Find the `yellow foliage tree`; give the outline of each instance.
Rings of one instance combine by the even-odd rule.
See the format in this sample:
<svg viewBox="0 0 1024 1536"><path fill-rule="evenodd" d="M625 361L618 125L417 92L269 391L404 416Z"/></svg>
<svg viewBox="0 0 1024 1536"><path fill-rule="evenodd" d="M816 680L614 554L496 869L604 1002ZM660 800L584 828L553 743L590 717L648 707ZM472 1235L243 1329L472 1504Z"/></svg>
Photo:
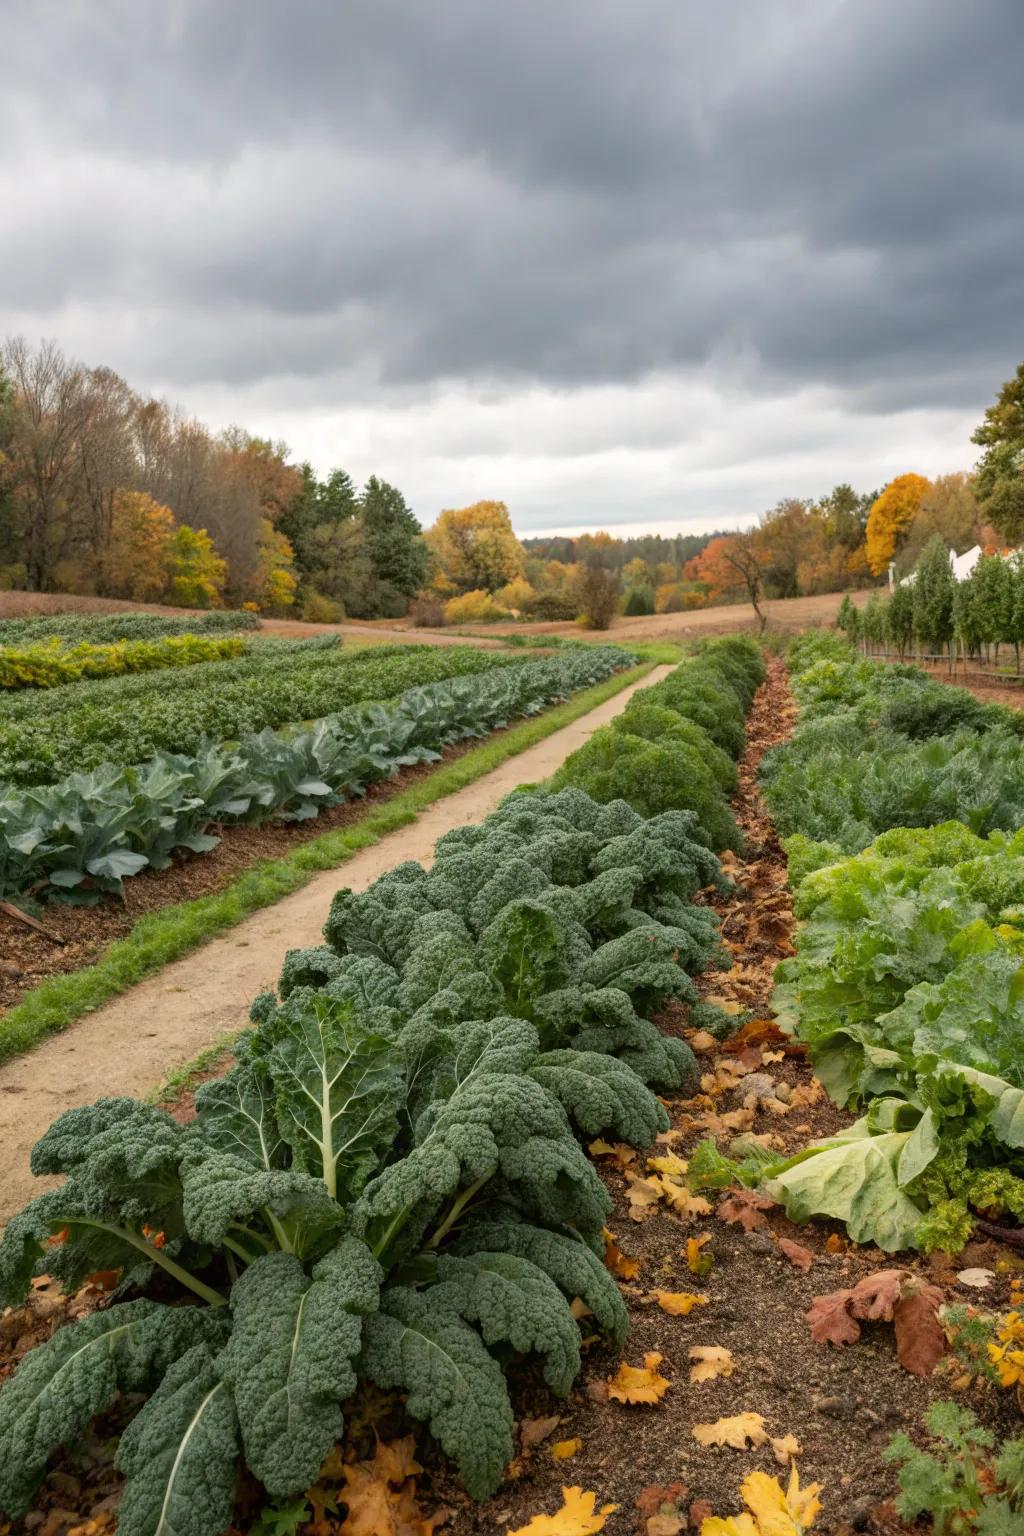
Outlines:
<svg viewBox="0 0 1024 1536"><path fill-rule="evenodd" d="M258 564L256 576L256 596L261 609L270 612L278 612L293 606L298 583L294 569L294 550L288 538L275 528L269 517L261 518L258 540Z"/></svg>
<svg viewBox="0 0 1024 1536"><path fill-rule="evenodd" d="M509 610L520 611L535 595L535 590L528 580L518 576L495 593L496 601Z"/></svg>
<svg viewBox="0 0 1024 1536"><path fill-rule="evenodd" d="M169 596L171 601L179 606L205 609L222 606L222 596L227 577L227 562L217 555L213 542L205 529L197 529L182 523L175 531L169 543Z"/></svg>
<svg viewBox="0 0 1024 1536"><path fill-rule="evenodd" d="M146 493L121 489L114 494L111 523L111 541L102 558L100 572L101 589L115 596L140 601L156 601L163 595L167 587L170 545L175 529L173 512Z"/></svg>
<svg viewBox="0 0 1024 1536"><path fill-rule="evenodd" d="M506 504L496 501L481 501L465 508L444 510L426 536L442 577L461 591L484 590L492 593L523 574L526 553L513 532Z"/></svg>
<svg viewBox="0 0 1024 1536"><path fill-rule="evenodd" d="M914 521L920 510L923 499L932 486L926 478L914 473L908 473L894 479L871 506L866 527L866 548L868 563L875 576L884 573L893 557L905 540Z"/></svg>

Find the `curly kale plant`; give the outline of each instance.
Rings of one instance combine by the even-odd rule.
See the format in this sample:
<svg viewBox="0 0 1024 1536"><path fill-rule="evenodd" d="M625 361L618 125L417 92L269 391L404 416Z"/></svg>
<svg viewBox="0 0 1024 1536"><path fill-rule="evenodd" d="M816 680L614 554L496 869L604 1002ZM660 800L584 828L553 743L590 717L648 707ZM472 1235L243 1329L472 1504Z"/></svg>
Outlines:
<svg viewBox="0 0 1024 1536"><path fill-rule="evenodd" d="M113 1098L62 1115L33 1151L34 1172L66 1176L11 1221L0 1244L0 1304L17 1304L42 1266L70 1289L98 1269L120 1269L123 1281L110 1307L64 1329L32 1352L0 1394L0 1509L15 1518L25 1512L54 1449L76 1439L119 1392L151 1394L121 1440L117 1463L128 1478L119 1527L134 1536L166 1529L215 1536L229 1523L238 1457L276 1498L308 1488L343 1427L343 1405L361 1378L407 1392L409 1412L427 1422L475 1496L493 1491L514 1446L503 1368L514 1355L538 1355L551 1388L564 1396L578 1370L580 1335L569 1304L579 1296L613 1338L622 1338L626 1314L600 1256L608 1198L572 1128L648 1143L667 1122L662 1107L625 1064L581 1051L544 1051L532 1024L509 1016L451 1026L421 1016L396 1029L385 1011L298 987L242 1042L234 1070L196 1092L197 1120L188 1127L137 1101Z"/></svg>

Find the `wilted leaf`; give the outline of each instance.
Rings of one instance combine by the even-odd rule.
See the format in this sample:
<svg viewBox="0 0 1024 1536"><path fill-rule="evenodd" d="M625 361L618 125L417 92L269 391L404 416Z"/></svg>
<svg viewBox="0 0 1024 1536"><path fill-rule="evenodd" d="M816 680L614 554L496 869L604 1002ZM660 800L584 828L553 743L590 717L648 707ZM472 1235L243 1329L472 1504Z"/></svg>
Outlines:
<svg viewBox="0 0 1024 1536"><path fill-rule="evenodd" d="M738 1449L765 1444L769 1440L762 1415L752 1412L744 1412L737 1415L720 1419L714 1423L693 1425L693 1437L704 1446L727 1446Z"/></svg>
<svg viewBox="0 0 1024 1536"><path fill-rule="evenodd" d="M595 1536L603 1530L609 1516L618 1510L618 1505L608 1504L596 1509L597 1495L592 1492L585 1492L579 1487L562 1487L563 1506L552 1515L535 1515L527 1525L508 1532L508 1536Z"/></svg>
<svg viewBox="0 0 1024 1536"><path fill-rule="evenodd" d="M645 1354L643 1367L634 1367L622 1362L615 1376L608 1383L608 1396L613 1400L628 1404L653 1404L659 1402L671 1385L670 1381L658 1373L657 1368L663 1358L659 1352L649 1352Z"/></svg>
<svg viewBox="0 0 1024 1536"><path fill-rule="evenodd" d="M656 1289L653 1294L662 1310L672 1316L687 1316L695 1307L708 1305L708 1297L699 1294L684 1292L674 1293Z"/></svg>
<svg viewBox="0 0 1024 1536"><path fill-rule="evenodd" d="M968 1268L957 1273L956 1278L959 1283L974 1288L988 1288L992 1283L995 1277L995 1271L985 1268Z"/></svg>
<svg viewBox="0 0 1024 1536"><path fill-rule="evenodd" d="M860 1337L860 1326L847 1309L853 1292L849 1290L839 1290L832 1293L815 1297L810 1308L805 1314L813 1339L820 1343L831 1343L838 1346L854 1342Z"/></svg>
<svg viewBox="0 0 1024 1536"><path fill-rule="evenodd" d="M645 1220L661 1200L660 1180L656 1177L637 1179L630 1183L627 1193L631 1219L638 1222Z"/></svg>
<svg viewBox="0 0 1024 1536"><path fill-rule="evenodd" d="M557 1460L569 1459L578 1453L583 1445L582 1439L578 1437L553 1443L550 1449L551 1456Z"/></svg>
<svg viewBox="0 0 1024 1536"><path fill-rule="evenodd" d="M720 1203L717 1209L718 1217L728 1223L741 1225L746 1232L767 1225L763 1212L771 1208L776 1204L771 1199L755 1190L742 1188L731 1191Z"/></svg>
<svg viewBox="0 0 1024 1536"><path fill-rule="evenodd" d="M710 1234L706 1233L688 1239L685 1250L687 1265L690 1272L701 1277L706 1276L714 1266L714 1254L702 1252L704 1248L710 1241Z"/></svg>
<svg viewBox="0 0 1024 1536"><path fill-rule="evenodd" d="M530 1449L545 1440L557 1428L560 1421L560 1415L548 1416L522 1420L519 1427L521 1449Z"/></svg>
<svg viewBox="0 0 1024 1536"><path fill-rule="evenodd" d="M781 1465L785 1466L789 1464L790 1459L801 1454L802 1449L795 1434L789 1433L784 1436L771 1438L771 1448L776 1459Z"/></svg>
<svg viewBox="0 0 1024 1536"><path fill-rule="evenodd" d="M794 1107L807 1107L815 1105L822 1099L824 1092L821 1082L816 1078L810 1078L807 1083L798 1085L791 1092L789 1100L790 1105Z"/></svg>
<svg viewBox="0 0 1024 1536"><path fill-rule="evenodd" d="M939 1288L921 1279L914 1278L904 1282L894 1316L897 1353L900 1363L909 1373L924 1377L931 1375L946 1350L946 1337L939 1315L944 1296Z"/></svg>
<svg viewBox="0 0 1024 1536"><path fill-rule="evenodd" d="M690 1368L690 1381L695 1383L732 1375L735 1368L733 1356L727 1348L715 1346L694 1346L689 1349L689 1358L695 1362Z"/></svg>
<svg viewBox="0 0 1024 1536"><path fill-rule="evenodd" d="M644 1488L636 1498L635 1505L642 1517L646 1519L655 1514L677 1508L688 1495L687 1485L680 1481L666 1486L653 1484Z"/></svg>
<svg viewBox="0 0 1024 1536"><path fill-rule="evenodd" d="M614 1234L605 1228L603 1232L605 1243L604 1262L606 1267L619 1278L630 1281L640 1273L640 1262L627 1255L619 1248Z"/></svg>
<svg viewBox="0 0 1024 1536"><path fill-rule="evenodd" d="M414 1439L410 1436L386 1445L378 1442L373 1461L345 1464L339 1469L346 1485L342 1496L348 1509L345 1525L346 1536L378 1536L379 1532L420 1533L426 1536L447 1518L447 1511L438 1511L436 1516L425 1516L419 1507L413 1477L422 1469L413 1456Z"/></svg>
<svg viewBox="0 0 1024 1536"><path fill-rule="evenodd" d="M780 1238L778 1242L779 1249L794 1266L802 1271L806 1272L812 1267L814 1260L812 1252L804 1246L789 1238Z"/></svg>
<svg viewBox="0 0 1024 1536"><path fill-rule="evenodd" d="M869 1321L892 1320L895 1307L900 1298L901 1286L905 1272L896 1268L877 1272L862 1279L852 1289L849 1306L853 1316Z"/></svg>
<svg viewBox="0 0 1024 1536"><path fill-rule="evenodd" d="M707 1031L699 1030L687 1039L691 1049L696 1053L701 1054L713 1051L718 1047L719 1042Z"/></svg>

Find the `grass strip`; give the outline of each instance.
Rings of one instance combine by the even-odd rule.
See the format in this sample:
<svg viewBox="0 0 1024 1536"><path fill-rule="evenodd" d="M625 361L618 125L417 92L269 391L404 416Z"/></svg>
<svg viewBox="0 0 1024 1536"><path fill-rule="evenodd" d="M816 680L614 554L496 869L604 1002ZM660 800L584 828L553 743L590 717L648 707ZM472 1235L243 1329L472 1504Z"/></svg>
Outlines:
<svg viewBox="0 0 1024 1536"><path fill-rule="evenodd" d="M283 857L257 862L216 893L170 906L141 917L126 936L112 943L94 964L73 973L50 977L0 1019L0 1062L28 1050L46 1036L62 1030L133 985L259 910L298 890L320 872L343 865L352 855L413 821L424 808L461 789L590 711L649 673L657 663L648 661L613 676L534 718L523 721L436 770L367 814L357 823L310 840Z"/></svg>

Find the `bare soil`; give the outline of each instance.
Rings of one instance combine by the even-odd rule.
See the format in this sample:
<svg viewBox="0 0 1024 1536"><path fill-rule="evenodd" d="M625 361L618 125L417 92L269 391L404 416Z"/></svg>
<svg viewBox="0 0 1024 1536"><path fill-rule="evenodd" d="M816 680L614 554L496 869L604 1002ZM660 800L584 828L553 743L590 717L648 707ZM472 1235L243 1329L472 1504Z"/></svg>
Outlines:
<svg viewBox="0 0 1024 1536"><path fill-rule="evenodd" d="M574 749L622 710L636 689L660 680L672 669L663 665L571 724L474 782L428 808L415 822L354 855L338 870L327 871L271 907L258 911L202 948L169 965L57 1035L49 1036L26 1055L0 1064L0 1102L5 1160L0 1169L0 1224L46 1185L28 1173L29 1150L59 1112L115 1092L141 1097L228 1032L245 1027L253 998L276 982L287 950L318 945L332 898L342 885L359 891L396 864L413 859L429 865L436 840L450 828L480 821L520 784L548 779Z"/></svg>

